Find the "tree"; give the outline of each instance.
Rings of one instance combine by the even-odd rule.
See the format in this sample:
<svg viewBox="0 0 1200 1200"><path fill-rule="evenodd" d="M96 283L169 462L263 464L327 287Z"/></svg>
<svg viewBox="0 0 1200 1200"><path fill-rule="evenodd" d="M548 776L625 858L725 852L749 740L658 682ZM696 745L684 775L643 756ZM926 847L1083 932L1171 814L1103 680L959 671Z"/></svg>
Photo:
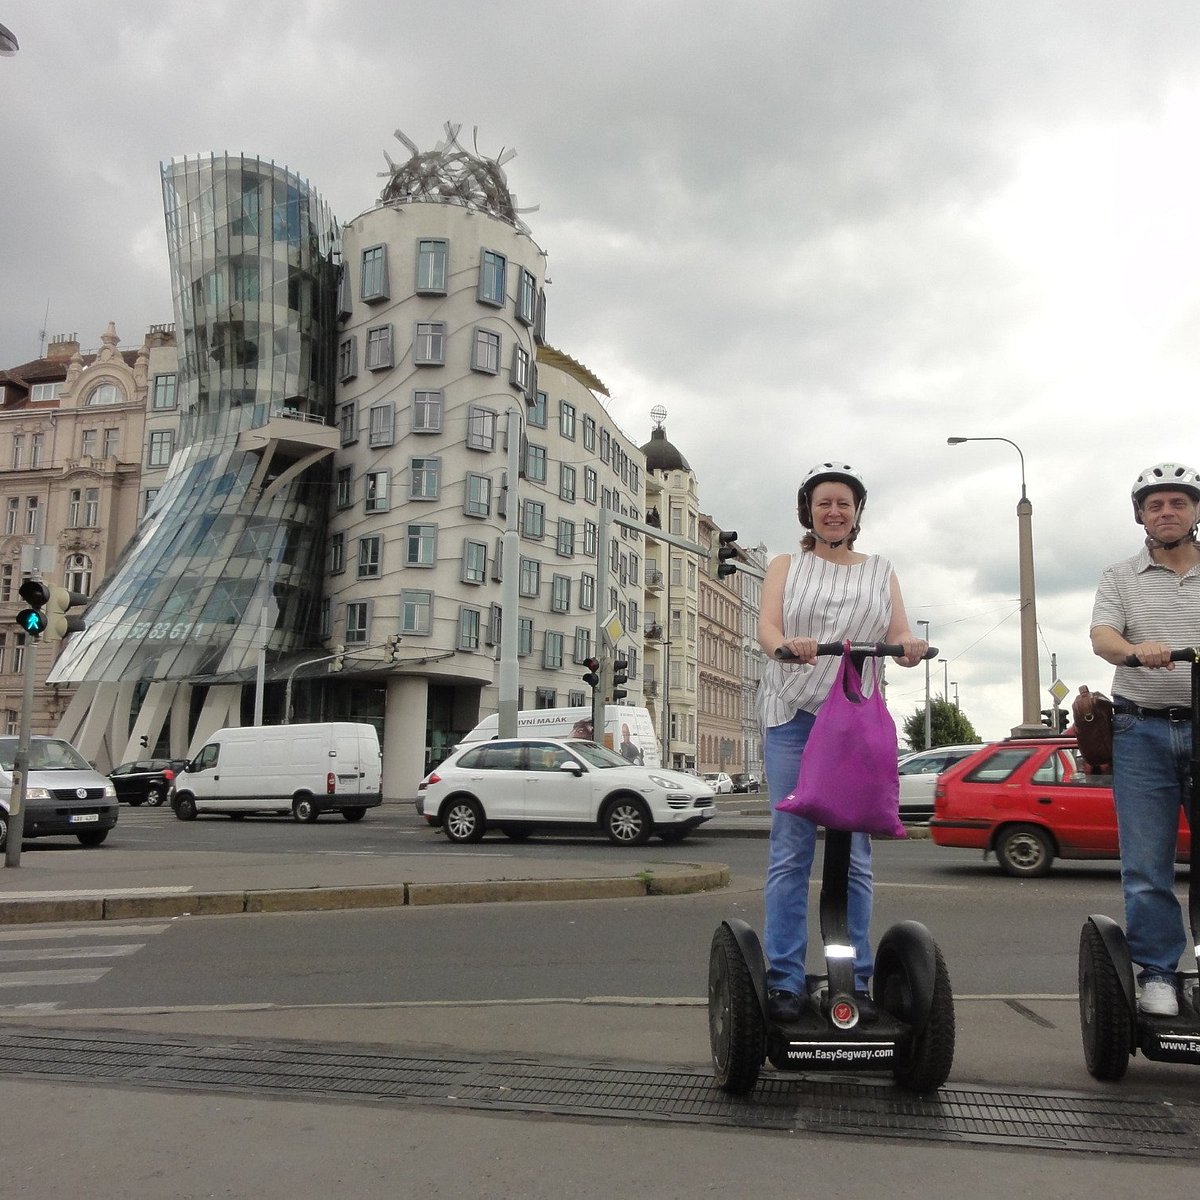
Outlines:
<svg viewBox="0 0 1200 1200"><path fill-rule="evenodd" d="M904 721L901 733L912 748L917 750L941 746L978 743L980 739L971 722L956 706L942 698L931 699L931 746L927 747L925 740L925 710L923 705L916 709L912 715Z"/></svg>

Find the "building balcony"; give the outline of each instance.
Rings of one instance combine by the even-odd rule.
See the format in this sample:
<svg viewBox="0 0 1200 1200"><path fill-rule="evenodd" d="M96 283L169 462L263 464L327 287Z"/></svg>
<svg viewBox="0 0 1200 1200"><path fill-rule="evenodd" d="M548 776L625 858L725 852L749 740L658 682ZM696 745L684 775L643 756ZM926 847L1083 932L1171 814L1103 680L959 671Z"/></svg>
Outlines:
<svg viewBox="0 0 1200 1200"><path fill-rule="evenodd" d="M645 573L645 585L646 591L653 593L657 593L662 591L665 581L661 571L654 569L647 569Z"/></svg>
<svg viewBox="0 0 1200 1200"><path fill-rule="evenodd" d="M647 640L657 642L662 640L663 636L663 629L661 625L656 622L651 623L649 622L645 624L644 635Z"/></svg>

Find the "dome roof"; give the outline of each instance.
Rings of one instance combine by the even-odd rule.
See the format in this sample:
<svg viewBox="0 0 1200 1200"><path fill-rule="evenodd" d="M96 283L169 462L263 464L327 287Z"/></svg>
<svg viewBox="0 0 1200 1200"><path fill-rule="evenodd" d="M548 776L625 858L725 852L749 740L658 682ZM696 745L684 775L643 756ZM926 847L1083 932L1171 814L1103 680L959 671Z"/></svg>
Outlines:
<svg viewBox="0 0 1200 1200"><path fill-rule="evenodd" d="M650 442L640 448L645 456L647 470L667 472L680 469L690 472L690 466L679 450L666 438L665 427L661 425L652 430Z"/></svg>

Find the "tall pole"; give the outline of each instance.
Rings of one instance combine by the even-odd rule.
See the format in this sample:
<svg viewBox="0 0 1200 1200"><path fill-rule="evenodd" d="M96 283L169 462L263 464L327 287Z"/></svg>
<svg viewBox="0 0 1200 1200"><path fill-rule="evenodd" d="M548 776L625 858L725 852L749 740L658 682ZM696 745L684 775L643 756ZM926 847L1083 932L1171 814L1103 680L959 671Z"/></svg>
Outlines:
<svg viewBox="0 0 1200 1200"><path fill-rule="evenodd" d="M925 662L925 749L931 748L932 730L932 719L930 684L930 660L926 657ZM918 620L916 624L925 626L924 638L928 643L930 622L926 620Z"/></svg>
<svg viewBox="0 0 1200 1200"><path fill-rule="evenodd" d="M24 683L23 704L19 728L18 744L14 756L5 860L5 867L19 867L22 845L30 744L31 737L30 724L34 698L37 650L40 640L37 636L26 635L24 651Z"/></svg>
<svg viewBox="0 0 1200 1200"><path fill-rule="evenodd" d="M944 672L944 684L942 696L944 700L949 701L948 660L944 659L939 659L943 666Z"/></svg>
<svg viewBox="0 0 1200 1200"><path fill-rule="evenodd" d="M1039 736L1044 729L1040 721L1039 697L1040 685L1037 652L1037 630L1032 529L1032 505L1027 496L1024 457L1021 449L1013 440L1002 437L948 437L947 444L954 445L976 441L1000 441L1012 446L1019 456L1021 477L1021 496L1016 508L1018 523L1018 543L1022 702L1022 721L1011 731L1014 736Z"/></svg>
<svg viewBox="0 0 1200 1200"><path fill-rule="evenodd" d="M519 412L514 408L508 412L507 430L508 454L506 509L506 526L503 538L503 575L501 595L501 624L498 709L498 735L502 738L516 737L518 732L518 701L519 671L518 660L520 559L518 482L520 462L521 420Z"/></svg>
<svg viewBox="0 0 1200 1200"><path fill-rule="evenodd" d="M956 710L960 710L959 695L959 684L955 681L951 681L951 685L954 689L954 705Z"/></svg>
<svg viewBox="0 0 1200 1200"><path fill-rule="evenodd" d="M268 638L268 602L270 583L270 568L272 559L265 560L265 568L259 617L258 644L256 668L256 684L253 725L260 727L263 723L263 713L265 682L266 653Z"/></svg>

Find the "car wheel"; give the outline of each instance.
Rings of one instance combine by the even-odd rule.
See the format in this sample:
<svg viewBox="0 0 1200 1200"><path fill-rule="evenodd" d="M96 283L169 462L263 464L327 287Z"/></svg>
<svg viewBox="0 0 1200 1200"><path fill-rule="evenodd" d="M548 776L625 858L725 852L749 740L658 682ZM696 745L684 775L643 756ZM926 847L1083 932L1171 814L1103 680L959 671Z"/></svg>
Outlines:
<svg viewBox="0 0 1200 1200"><path fill-rule="evenodd" d="M357 806L342 809L342 816L348 822L356 822L363 819L366 811L365 807Z"/></svg>
<svg viewBox="0 0 1200 1200"><path fill-rule="evenodd" d="M8 814L0 810L0 851L5 851L7 846L8 826Z"/></svg>
<svg viewBox="0 0 1200 1200"><path fill-rule="evenodd" d="M90 830L78 832L76 836L81 845L85 847L95 847L101 845L107 838L109 830Z"/></svg>
<svg viewBox="0 0 1200 1200"><path fill-rule="evenodd" d="M470 843L477 842L482 838L486 828L485 816L482 808L476 800L470 797L458 797L446 803L442 816L442 827L448 839L456 843Z"/></svg>
<svg viewBox="0 0 1200 1200"><path fill-rule="evenodd" d="M158 787L153 786L147 789L145 800L148 805L156 807L163 803L163 791ZM141 803L139 801L133 803Z"/></svg>
<svg viewBox="0 0 1200 1200"><path fill-rule="evenodd" d="M1043 877L1049 873L1054 857L1054 849L1049 837L1042 829L1031 825L1013 825L1002 830L996 842L997 858L1005 872L1016 877Z"/></svg>
<svg viewBox="0 0 1200 1200"><path fill-rule="evenodd" d="M319 811L312 796L298 796L293 799L292 810L293 817L297 822L308 823L313 823L318 819Z"/></svg>
<svg viewBox="0 0 1200 1200"><path fill-rule="evenodd" d="M649 810L643 801L635 797L619 797L607 803L602 816L602 826L610 841L615 844L627 846L639 846L645 844L651 836L653 824Z"/></svg>
<svg viewBox="0 0 1200 1200"><path fill-rule="evenodd" d="M174 807L175 814L179 820L187 821L194 820L197 814L197 808L194 798L189 794L177 795Z"/></svg>

